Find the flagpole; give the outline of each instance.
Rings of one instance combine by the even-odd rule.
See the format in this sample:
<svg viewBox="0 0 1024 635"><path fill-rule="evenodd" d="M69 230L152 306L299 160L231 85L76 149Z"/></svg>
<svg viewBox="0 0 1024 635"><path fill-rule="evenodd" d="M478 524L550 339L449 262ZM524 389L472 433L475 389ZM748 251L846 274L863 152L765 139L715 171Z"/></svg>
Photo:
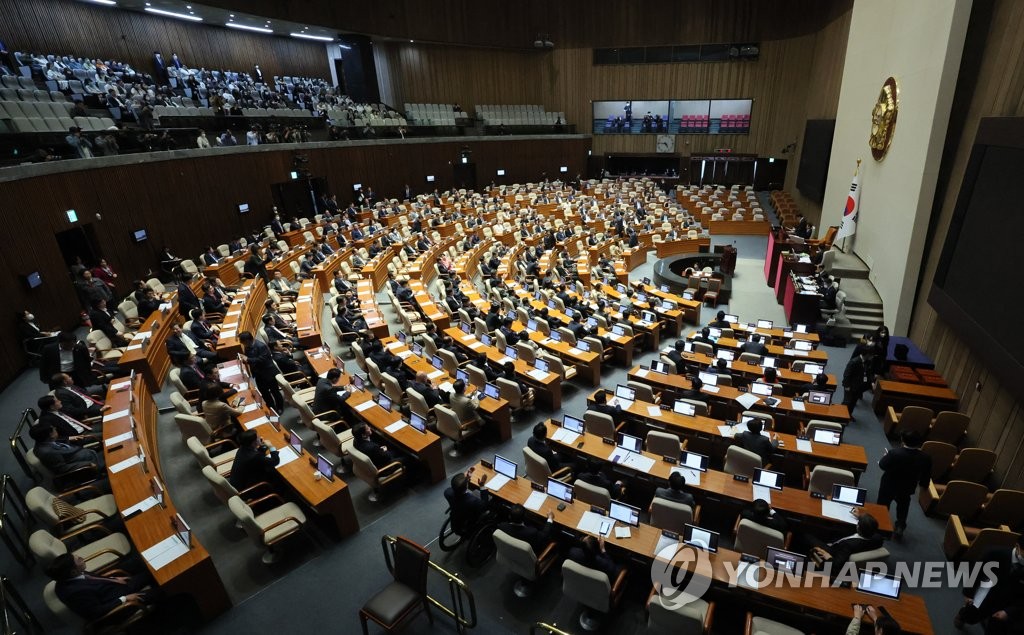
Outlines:
<svg viewBox="0 0 1024 635"><path fill-rule="evenodd" d="M859 174L859 168L863 159L857 159L856 164L855 172L853 176L856 178ZM842 252L846 253L846 244L847 238L845 235L842 239L842 245L840 249Z"/></svg>

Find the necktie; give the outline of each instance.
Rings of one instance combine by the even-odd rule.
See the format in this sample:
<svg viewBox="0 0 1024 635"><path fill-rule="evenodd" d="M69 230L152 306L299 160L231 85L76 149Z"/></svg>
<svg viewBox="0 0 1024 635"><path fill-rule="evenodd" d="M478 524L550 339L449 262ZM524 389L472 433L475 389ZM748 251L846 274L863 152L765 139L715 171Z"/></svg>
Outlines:
<svg viewBox="0 0 1024 635"><path fill-rule="evenodd" d="M87 402L97 405L100 405L100 402L87 394L77 390L76 388L70 387L69 390Z"/></svg>
<svg viewBox="0 0 1024 635"><path fill-rule="evenodd" d="M72 426L77 432L90 431L93 429L84 423L80 422L75 419L60 412L58 412L57 415Z"/></svg>
<svg viewBox="0 0 1024 635"><path fill-rule="evenodd" d="M201 379L205 379L205 374L201 371L197 365L195 365L192 367L197 374L198 374Z"/></svg>

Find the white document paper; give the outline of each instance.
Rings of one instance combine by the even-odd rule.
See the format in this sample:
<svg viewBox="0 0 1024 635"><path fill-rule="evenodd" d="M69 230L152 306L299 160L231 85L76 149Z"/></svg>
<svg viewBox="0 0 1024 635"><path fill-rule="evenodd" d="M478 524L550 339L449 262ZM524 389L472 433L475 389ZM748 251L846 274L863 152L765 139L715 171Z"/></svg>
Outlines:
<svg viewBox="0 0 1024 635"><path fill-rule="evenodd" d="M444 370L434 370L434 371L428 374L428 378L432 380L443 376L446 374Z"/></svg>
<svg viewBox="0 0 1024 635"><path fill-rule="evenodd" d="M354 409L359 412L362 412L366 410L375 406L377 404L372 400L367 400L355 406Z"/></svg>
<svg viewBox="0 0 1024 635"><path fill-rule="evenodd" d="M710 386L705 384L702 388L703 391L708 392L714 394L716 394L720 392L720 388L717 386Z"/></svg>
<svg viewBox="0 0 1024 635"><path fill-rule="evenodd" d="M772 491L771 488L755 484L752 484L752 500L762 499L771 505L771 495Z"/></svg>
<svg viewBox="0 0 1024 635"><path fill-rule="evenodd" d="M128 431L105 440L104 446L109 448L122 442L127 441L133 438L133 431Z"/></svg>
<svg viewBox="0 0 1024 635"><path fill-rule="evenodd" d="M119 411L109 413L103 416L102 421L105 423L117 419L129 416L129 409L124 409Z"/></svg>
<svg viewBox="0 0 1024 635"><path fill-rule="evenodd" d="M648 415L652 417L660 417L662 413L660 406L648 406Z"/></svg>
<svg viewBox="0 0 1024 635"><path fill-rule="evenodd" d="M622 527L616 526L614 530L616 540L617 539L627 539L631 537L630 526Z"/></svg>
<svg viewBox="0 0 1024 635"><path fill-rule="evenodd" d="M399 420L385 427L385 429L389 434L393 434L400 430L408 425L403 420Z"/></svg>
<svg viewBox="0 0 1024 635"><path fill-rule="evenodd" d="M720 435L725 438L732 438L735 433L735 427L726 425L719 425L717 427Z"/></svg>
<svg viewBox="0 0 1024 635"><path fill-rule="evenodd" d="M142 555L150 566L156 571L188 552L189 548L176 533L142 552Z"/></svg>
<svg viewBox="0 0 1024 635"><path fill-rule="evenodd" d="M636 376L641 377L643 378L648 376L649 371L648 369L640 368L635 373Z"/></svg>
<svg viewBox="0 0 1024 635"><path fill-rule="evenodd" d="M547 496L544 492L533 491L524 503L523 506L527 509L533 511L539 511Z"/></svg>
<svg viewBox="0 0 1024 635"><path fill-rule="evenodd" d="M793 349L789 351L792 355L796 356L805 357L809 356L809 351L805 351L796 349Z"/></svg>
<svg viewBox="0 0 1024 635"><path fill-rule="evenodd" d="M543 381L547 379L549 373L535 368L526 373L532 378L539 381Z"/></svg>
<svg viewBox="0 0 1024 635"><path fill-rule="evenodd" d="M595 535L599 535L601 524L605 522L612 524L615 522L610 518L591 511L585 511L577 525L577 529Z"/></svg>
<svg viewBox="0 0 1024 635"><path fill-rule="evenodd" d="M499 366L503 366L506 362L514 361L511 357L505 356L500 359L499 359L497 363Z"/></svg>
<svg viewBox="0 0 1024 635"><path fill-rule="evenodd" d="M126 351L134 350L138 350L142 348L142 344L135 344L128 346L126 349Z"/></svg>
<svg viewBox="0 0 1024 635"><path fill-rule="evenodd" d="M394 341L389 343L386 347L388 351L404 346L403 342L398 341Z"/></svg>
<svg viewBox="0 0 1024 635"><path fill-rule="evenodd" d="M746 393L742 393L734 399L738 402L746 409L748 409L754 405L760 402L759 397L748 392Z"/></svg>
<svg viewBox="0 0 1024 635"><path fill-rule="evenodd" d="M245 413L251 412L260 409L260 405L257 403L248 404L242 408L242 412Z"/></svg>
<svg viewBox="0 0 1024 635"><path fill-rule="evenodd" d="M117 473L134 465L138 464L142 461L138 455L134 455L108 467L109 471L112 473Z"/></svg>
<svg viewBox="0 0 1024 635"><path fill-rule="evenodd" d="M798 451L811 453L813 451L813 447L811 441L804 439L796 439L796 446Z"/></svg>
<svg viewBox="0 0 1024 635"><path fill-rule="evenodd" d="M262 416L247 422L243 423L243 427L247 430L251 430L258 426L269 422L268 416Z"/></svg>
<svg viewBox="0 0 1024 635"><path fill-rule="evenodd" d="M241 314L241 310L233 310L235 311L230 311L225 314L225 317L229 317L239 315Z"/></svg>
<svg viewBox="0 0 1024 635"><path fill-rule="evenodd" d="M564 428L559 428L552 434L552 440L569 445L576 443L580 436L579 434Z"/></svg>
<svg viewBox="0 0 1024 635"><path fill-rule="evenodd" d="M464 335L460 337L460 340L464 342L474 341L475 339L474 335L468 334L464 334Z"/></svg>
<svg viewBox="0 0 1024 635"><path fill-rule="evenodd" d="M580 349L575 347L571 347L568 352L573 355L582 355L583 351Z"/></svg>
<svg viewBox="0 0 1024 635"><path fill-rule="evenodd" d="M289 444L279 449L279 464L275 467L279 468L299 458L300 456Z"/></svg>
<svg viewBox="0 0 1024 635"><path fill-rule="evenodd" d="M822 500L822 515L826 517L848 523L852 525L856 524L858 519L850 512L855 507L834 501Z"/></svg>
<svg viewBox="0 0 1024 635"><path fill-rule="evenodd" d="M124 388L128 388L131 384L131 380L125 380L120 382L116 383L110 385L109 388L116 391Z"/></svg>
<svg viewBox="0 0 1024 635"><path fill-rule="evenodd" d="M160 503L155 496L151 496L125 509L121 512L124 517L128 517L137 511L141 513Z"/></svg>
<svg viewBox="0 0 1024 635"><path fill-rule="evenodd" d="M805 406L803 401L791 400L791 406L792 410L797 411L805 411Z"/></svg>
<svg viewBox="0 0 1024 635"><path fill-rule="evenodd" d="M485 345L478 341L476 341L469 345L469 349L470 348L474 350L477 350L485 347Z"/></svg>
<svg viewBox="0 0 1024 635"><path fill-rule="evenodd" d="M241 375L241 369L236 365L228 367L225 367L220 370L219 375L222 380Z"/></svg>
<svg viewBox="0 0 1024 635"><path fill-rule="evenodd" d="M679 540L666 537L664 534L661 534L653 552L654 556L655 554L667 559L671 559L683 544L679 542Z"/></svg>
<svg viewBox="0 0 1024 635"><path fill-rule="evenodd" d="M489 479L485 485L485 489L494 491L498 491L511 480L507 476L500 474L496 474Z"/></svg>
<svg viewBox="0 0 1024 635"><path fill-rule="evenodd" d="M403 360L413 355L412 351L407 349L396 353L396 356Z"/></svg>
<svg viewBox="0 0 1024 635"><path fill-rule="evenodd" d="M236 330L225 330L220 332L220 337L227 338L235 337L236 333Z"/></svg>

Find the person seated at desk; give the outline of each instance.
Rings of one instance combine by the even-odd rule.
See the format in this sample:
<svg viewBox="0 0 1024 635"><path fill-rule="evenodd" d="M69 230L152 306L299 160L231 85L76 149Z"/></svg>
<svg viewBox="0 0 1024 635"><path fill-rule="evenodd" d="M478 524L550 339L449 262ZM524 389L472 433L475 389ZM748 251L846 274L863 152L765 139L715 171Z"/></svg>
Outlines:
<svg viewBox="0 0 1024 635"><path fill-rule="evenodd" d="M240 406L245 397L239 397L234 406L228 403L227 391L218 383L207 381L201 387L202 400L199 409L211 431L211 436L218 439L234 438L241 428L236 419L244 413Z"/></svg>
<svg viewBox="0 0 1024 635"><path fill-rule="evenodd" d="M515 369L515 363L512 361L508 361L503 364L499 377L515 383L519 388L521 396L521 406L524 411L531 411L534 409L535 397L535 392L533 388L520 381Z"/></svg>
<svg viewBox="0 0 1024 635"><path fill-rule="evenodd" d="M279 452L276 448L269 451L265 441L259 437L255 430L246 430L239 433L238 438L238 449L232 463L229 481L234 488L241 492L261 482L268 482L272 484L276 476L275 468L279 463Z"/></svg>
<svg viewBox="0 0 1024 635"><path fill-rule="evenodd" d="M392 452L386 445L377 443L373 438L371 428L365 423L359 421L352 429L355 448L367 456L376 468L380 469L396 461L403 463L408 471L411 466L409 459Z"/></svg>
<svg viewBox="0 0 1024 635"><path fill-rule="evenodd" d="M808 393L813 390L818 391L826 391L830 390L828 383L828 377L825 373L821 373L816 375L811 382L799 386L796 391L797 396L805 399L808 397Z"/></svg>
<svg viewBox="0 0 1024 635"><path fill-rule="evenodd" d="M681 472L672 472L668 479L668 487L657 487L654 493L654 498L658 498L690 506L692 510L695 506L695 501L694 496L686 490L685 478Z"/></svg>
<svg viewBox="0 0 1024 635"><path fill-rule="evenodd" d="M502 325L499 329L505 339L508 346L515 346L520 340L520 335L513 330L512 328L514 321L511 317L507 316L502 319Z"/></svg>
<svg viewBox="0 0 1024 635"><path fill-rule="evenodd" d="M779 384L778 371L772 367L764 367L759 381L777 386Z"/></svg>
<svg viewBox="0 0 1024 635"><path fill-rule="evenodd" d="M369 328L365 319L359 316L352 316L349 306L341 302L337 303L337 314L335 318L335 322L343 334L356 334L364 332Z"/></svg>
<svg viewBox="0 0 1024 635"><path fill-rule="evenodd" d="M588 409L611 416L616 427L625 421L625 414L621 406L617 402L617 400L613 398L612 404L608 402L609 391L603 389L596 392L594 396L594 405Z"/></svg>
<svg viewBox="0 0 1024 635"><path fill-rule="evenodd" d="M553 512L548 512L546 523L539 528L527 523L526 509L522 505L517 503L510 508L507 522L499 523L497 528L513 538L529 543L535 554L540 554L543 550L553 539L556 533L553 517Z"/></svg>
<svg viewBox="0 0 1024 635"><path fill-rule="evenodd" d="M768 355L768 348L763 344L761 335L755 333L750 335L749 339L740 348L741 353L751 353L760 356Z"/></svg>
<svg viewBox="0 0 1024 635"><path fill-rule="evenodd" d="M693 342L699 342L711 345L713 354L717 352L717 345L715 341L710 338L710 327L703 327L700 332L701 333L693 338Z"/></svg>
<svg viewBox="0 0 1024 635"><path fill-rule="evenodd" d="M98 620L120 606L129 605L142 608L153 603L157 596L156 592L149 590L149 578L142 576L120 577L111 577L98 573L87 573L86 562L82 557L69 552L56 556L46 569L46 574L55 581L54 591L58 599L70 610L83 619L89 621ZM126 612L125 617L131 614Z"/></svg>
<svg viewBox="0 0 1024 635"><path fill-rule="evenodd" d="M471 398L465 395L466 383L461 379L457 379L453 384L454 393L449 398L449 406L459 419L460 425L464 428L479 422L480 418L479 412L480 404L479 400L475 397Z"/></svg>
<svg viewBox="0 0 1024 635"><path fill-rule="evenodd" d="M881 614L875 607L857 604L853 605L853 616L851 621L846 630L845 635L859 635L861 632L863 619L865 615L873 621L874 626L871 632L875 635L901 635L903 632L898 623L890 616Z"/></svg>
<svg viewBox="0 0 1024 635"><path fill-rule="evenodd" d="M603 572L607 575L610 584L614 584L619 572L623 567L617 563L606 551L604 536L596 537L588 535L582 539L581 545L570 549L566 558L575 562L585 567Z"/></svg>
<svg viewBox="0 0 1024 635"><path fill-rule="evenodd" d="M1012 547L995 547L988 550L979 561L985 563L995 563L995 568L985 571L985 581L979 576L972 587L963 591L965 604L954 617L954 626L961 630L965 624L984 624L984 635L1001 635L1019 632L1024 621L1024 533ZM981 590L988 587L983 597L979 597Z"/></svg>
<svg viewBox="0 0 1024 635"><path fill-rule="evenodd" d="M447 404L449 400L449 395L447 391L443 391L436 387L429 377L426 372L420 371L416 375L414 380L409 384L409 388L417 391L424 399L429 407L432 408L439 404Z"/></svg>
<svg viewBox="0 0 1024 635"><path fill-rule="evenodd" d="M690 383L690 388L681 390L677 392L678 398L701 402L708 405L708 395L702 392L703 382L698 376L687 377Z"/></svg>
<svg viewBox="0 0 1024 635"><path fill-rule="evenodd" d="M768 502L763 499L756 499L741 510L739 515L740 519L748 520L762 526L779 532L785 535L788 530L788 522L782 515L772 508Z"/></svg>
<svg viewBox="0 0 1024 635"><path fill-rule="evenodd" d="M201 309L195 309L188 314L192 320L190 331L193 339L205 344L211 348L215 347L219 336L218 332L211 326L207 320L205 312Z"/></svg>
<svg viewBox="0 0 1024 635"><path fill-rule="evenodd" d="M300 344L298 338L281 330L275 324L272 315L263 315L262 320L264 331L267 337L268 343L273 344L278 342L282 342L292 348L299 348Z"/></svg>
<svg viewBox="0 0 1024 635"><path fill-rule="evenodd" d="M209 372L205 372L199 367L195 355L190 354L179 366L179 378L187 390L192 391L197 391L201 390L204 382L210 381L219 384L225 392L225 397L229 398L237 394L237 390L229 383L220 381L218 367L213 367Z"/></svg>
<svg viewBox="0 0 1024 635"><path fill-rule="evenodd" d="M54 397L62 404L60 411L77 420L82 420L100 416L105 409L103 401L95 398L87 393L84 388L76 387L69 373L57 373L51 379L49 386Z"/></svg>
<svg viewBox="0 0 1024 635"><path fill-rule="evenodd" d="M763 435L762 431L764 427L763 420L755 418L750 420L746 424L746 430L738 433L733 437L733 441L738 445L744 449L759 455L762 461L762 466L768 465L770 457L779 443L778 435L773 433L770 438Z"/></svg>
<svg viewBox="0 0 1024 635"><path fill-rule="evenodd" d="M343 373L340 369L334 367L329 369L323 377L319 377L315 385L314 398L311 405L314 413L323 413L334 411L340 416L346 415L347 409L343 405L350 395L349 391L337 384Z"/></svg>
<svg viewBox="0 0 1024 635"><path fill-rule="evenodd" d="M403 303L408 303L412 304L414 299L414 291L410 288L408 280L402 280L399 284L399 291L395 294L398 300Z"/></svg>
<svg viewBox="0 0 1024 635"><path fill-rule="evenodd" d="M79 442L86 443L97 440L101 423L90 425L63 412L62 403L60 399L53 395L47 394L37 399L37 406L40 412L40 416L36 425L44 425L52 427L57 431L59 438L75 443Z"/></svg>
<svg viewBox="0 0 1024 635"><path fill-rule="evenodd" d="M294 298L298 296L297 286L288 281L280 270L275 270L269 288L277 293L284 298Z"/></svg>
<svg viewBox="0 0 1024 635"><path fill-rule="evenodd" d="M228 305L221 300L219 295L214 292L213 287L209 282L204 282L202 287L203 295L201 301L202 309L205 313L212 314L218 314L222 315L227 312ZM141 306L140 308L140 319L141 317Z"/></svg>
<svg viewBox="0 0 1024 635"><path fill-rule="evenodd" d="M824 562L831 562L831 576L837 576L853 554L879 549L883 544L884 540L878 529L878 522L871 514L859 511L861 508L852 508L857 516L856 532L831 542L825 542L812 535L805 537L810 545L810 555Z"/></svg>
<svg viewBox="0 0 1024 635"><path fill-rule="evenodd" d="M70 439L62 440L56 428L48 424L40 422L29 429L29 435L34 441L34 452L41 463L55 475L64 474L86 466L92 466L99 470L104 468L103 457L92 449L81 447L74 441Z"/></svg>
<svg viewBox="0 0 1024 635"><path fill-rule="evenodd" d="M707 366L706 371L713 373L729 378L730 383L733 378L729 371L729 362L724 359L715 359Z"/></svg>
<svg viewBox="0 0 1024 635"><path fill-rule="evenodd" d="M202 257L203 264L206 266L212 266L217 264L221 259L220 255L213 246L207 246L207 247Z"/></svg>
<svg viewBox="0 0 1024 635"><path fill-rule="evenodd" d="M493 332L499 329L502 324L502 318L498 304L494 303L491 303L487 314L485 318L486 327L488 332Z"/></svg>
<svg viewBox="0 0 1024 635"><path fill-rule="evenodd" d="M487 504L479 491L470 488L471 480L475 467L471 467L464 473L459 473L453 476L450 481L450 487L446 488L443 494L449 505L452 529L456 534L463 535L478 523L487 510Z"/></svg>
<svg viewBox="0 0 1024 635"><path fill-rule="evenodd" d="M293 332L296 328L292 318L286 318L281 311L278 303L269 297L265 302L264 316L272 316L275 327L287 332Z"/></svg>
<svg viewBox="0 0 1024 635"><path fill-rule="evenodd" d="M122 334L118 332L113 323L114 316L107 309L107 301L104 299L97 299L92 301L89 316L93 329L103 332L114 346L124 346L129 342Z"/></svg>
<svg viewBox="0 0 1024 635"><path fill-rule="evenodd" d="M185 360L191 355L198 357L205 364L214 364L217 358L217 354L213 351L205 343L197 343L194 339L191 334L183 331L180 325L173 325L171 334L166 341L166 345L168 353L172 360Z"/></svg>
<svg viewBox="0 0 1024 635"><path fill-rule="evenodd" d="M333 272L332 284L339 294L347 294L355 291L355 287L345 278L340 269L338 269ZM389 273L389 277L393 274ZM391 291L395 291L393 287Z"/></svg>
<svg viewBox="0 0 1024 635"><path fill-rule="evenodd" d="M43 331L35 322L35 316L27 310L18 313L18 330L19 340L25 343L35 340L42 340L45 338L53 338L58 335L58 331Z"/></svg>
<svg viewBox="0 0 1024 635"><path fill-rule="evenodd" d="M563 465L564 458L552 448L547 438L547 426L542 422L535 425L532 433L527 442L527 447L539 456L545 459L551 471L556 473Z"/></svg>
<svg viewBox="0 0 1024 635"><path fill-rule="evenodd" d="M685 350L686 340L680 339L675 341L673 347L665 356L672 361L675 366L676 373L681 375L685 373L686 361L683 356Z"/></svg>
<svg viewBox="0 0 1024 635"><path fill-rule="evenodd" d="M382 373L387 372L398 379L403 389L407 387L409 382L415 377L405 368L401 359L383 347L379 340L373 339L369 345L369 358L376 364Z"/></svg>

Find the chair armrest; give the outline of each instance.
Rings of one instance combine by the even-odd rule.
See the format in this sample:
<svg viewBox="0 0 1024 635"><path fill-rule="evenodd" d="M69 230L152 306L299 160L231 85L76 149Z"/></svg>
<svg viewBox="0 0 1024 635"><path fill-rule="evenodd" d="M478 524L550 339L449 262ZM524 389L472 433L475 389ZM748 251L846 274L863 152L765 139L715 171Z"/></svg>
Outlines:
<svg viewBox="0 0 1024 635"><path fill-rule="evenodd" d="M100 473L99 465L95 464L88 464L54 476L54 487L63 492L65 487L61 484L69 484L73 486L79 486L82 484L74 482L74 479L86 480L86 477L92 476L87 481L92 482L96 480Z"/></svg>
<svg viewBox="0 0 1024 635"><path fill-rule="evenodd" d="M137 599L130 599L116 606L105 614L89 623L86 627L86 632L107 632L112 628L118 631L122 630L119 627L127 626L138 614L147 612L148 606L145 602Z"/></svg>
<svg viewBox="0 0 1024 635"><path fill-rule="evenodd" d="M292 387L300 385L304 385L308 387L312 387L307 377L301 372L296 371L289 373L285 373L282 375ZM290 378L296 378L293 380Z"/></svg>
<svg viewBox="0 0 1024 635"><path fill-rule="evenodd" d="M732 529L733 536L735 537L736 533L738 532L738 528L740 523L743 519L742 516L738 515Z"/></svg>
<svg viewBox="0 0 1024 635"><path fill-rule="evenodd" d="M714 601L709 602L705 618L703 625L703 630L702 632L706 634L711 632L711 629L713 621L713 617L715 606Z"/></svg>
<svg viewBox="0 0 1024 635"><path fill-rule="evenodd" d="M568 466L565 466L554 472L551 476L552 479L564 482L566 482L565 479L572 476L572 468Z"/></svg>
<svg viewBox="0 0 1024 635"><path fill-rule="evenodd" d="M265 501L270 500L277 500L282 506L285 502L277 492L273 492L260 498L255 499L246 503L251 507L253 507Z"/></svg>
<svg viewBox="0 0 1024 635"><path fill-rule="evenodd" d="M400 461L395 461L378 469L378 478L385 476L395 476L402 472L404 467Z"/></svg>
<svg viewBox="0 0 1024 635"><path fill-rule="evenodd" d="M100 556L109 554L116 556L118 561L128 555L124 553L119 552L113 549L107 548L108 549L103 549L83 558L87 562Z"/></svg>
<svg viewBox="0 0 1024 635"><path fill-rule="evenodd" d="M557 558L555 558L557 547L557 543L554 541L550 541L536 558L537 565L539 574L542 574L547 571Z"/></svg>
<svg viewBox="0 0 1024 635"><path fill-rule="evenodd" d="M269 483L265 481L261 481L253 485L238 492L238 493L245 501L246 495L264 487L273 489ZM270 498L268 496L263 498Z"/></svg>
<svg viewBox="0 0 1024 635"><path fill-rule="evenodd" d="M204 446L208 452L214 448L218 448L222 446L226 445L231 448L237 448L237 444L233 440L229 439L221 439Z"/></svg>
<svg viewBox="0 0 1024 635"><path fill-rule="evenodd" d="M66 496L74 494L79 494L88 490L90 490L99 496L104 492L94 484L89 483L61 492L61 496Z"/></svg>
<svg viewBox="0 0 1024 635"><path fill-rule="evenodd" d="M617 603L621 596L625 588L625 579L627 575L627 568L622 568L619 572L611 588L611 595L613 599L613 604Z"/></svg>
<svg viewBox="0 0 1024 635"><path fill-rule="evenodd" d="M342 420L341 415L336 411L334 409L318 413L314 413L314 418L318 418L330 422L336 422Z"/></svg>
<svg viewBox="0 0 1024 635"><path fill-rule="evenodd" d="M693 521L695 525L699 525L700 519L701 509L701 505L697 504L693 511Z"/></svg>
<svg viewBox="0 0 1024 635"><path fill-rule="evenodd" d="M302 522L293 516L286 516L262 529L265 538L269 532L277 527L287 523L293 522L298 525L297 529L302 527ZM269 545L277 542L291 534L293 532L289 532L280 535L274 540L266 543Z"/></svg>
<svg viewBox="0 0 1024 635"><path fill-rule="evenodd" d="M105 535L108 536L112 533L110 529L103 525L90 524L78 528L60 536L60 539L63 543L72 538L74 538L94 530L98 530Z"/></svg>
<svg viewBox="0 0 1024 635"><path fill-rule="evenodd" d="M809 486L810 472L810 468L809 464L804 466L803 481L803 489L807 490Z"/></svg>
<svg viewBox="0 0 1024 635"><path fill-rule="evenodd" d="M785 535L784 542L784 549L789 550L792 541L793 535L792 531L788 531Z"/></svg>

